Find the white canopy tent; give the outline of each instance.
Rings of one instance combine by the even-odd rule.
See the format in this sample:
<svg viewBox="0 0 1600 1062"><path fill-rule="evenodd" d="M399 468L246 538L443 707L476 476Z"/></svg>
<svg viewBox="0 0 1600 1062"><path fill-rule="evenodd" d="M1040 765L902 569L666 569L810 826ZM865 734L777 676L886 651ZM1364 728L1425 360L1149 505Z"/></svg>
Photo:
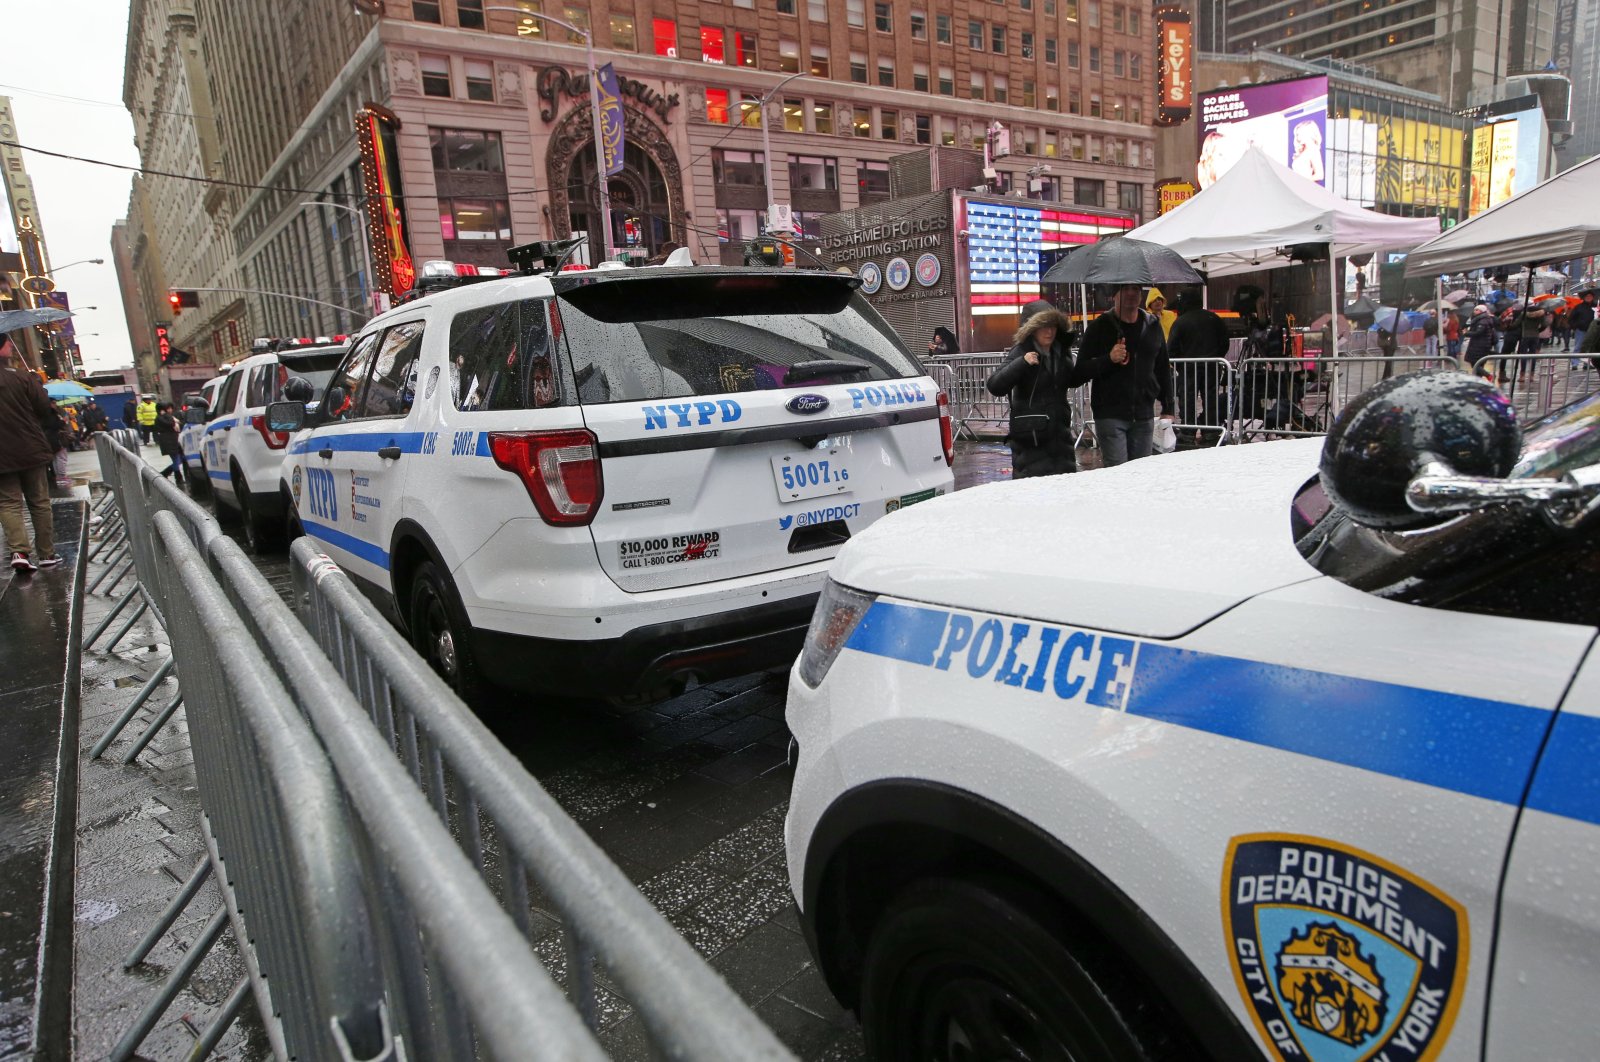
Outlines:
<svg viewBox="0 0 1600 1062"><path fill-rule="evenodd" d="M1600 218L1591 212L1600 194L1600 155L1540 184L1447 231L1413 250L1405 262L1408 275L1452 273L1499 266L1522 267L1600 254Z"/></svg>

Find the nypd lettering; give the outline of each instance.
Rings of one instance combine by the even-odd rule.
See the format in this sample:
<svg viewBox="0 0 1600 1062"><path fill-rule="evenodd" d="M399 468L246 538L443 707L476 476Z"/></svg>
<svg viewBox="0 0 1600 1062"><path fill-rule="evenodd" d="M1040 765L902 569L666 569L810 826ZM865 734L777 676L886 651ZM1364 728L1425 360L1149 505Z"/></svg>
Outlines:
<svg viewBox="0 0 1600 1062"><path fill-rule="evenodd" d="M792 527L804 527L839 520L846 520L854 518L860 513L860 502L843 505L831 506L784 516L779 518L779 530L788 530Z"/></svg>
<svg viewBox="0 0 1600 1062"><path fill-rule="evenodd" d="M720 531L712 530L687 534L620 541L619 546L619 559L621 567L626 570L638 570L705 560L720 556Z"/></svg>
<svg viewBox="0 0 1600 1062"><path fill-rule="evenodd" d="M1225 861L1222 884L1224 929L1236 980L1259 1029L1280 1060L1405 1062L1433 1058L1446 1042L1459 1004L1467 969L1468 921L1465 910L1449 896L1411 874L1369 854L1332 841L1300 836L1261 834L1233 838Z"/></svg>
<svg viewBox="0 0 1600 1062"><path fill-rule="evenodd" d="M875 601L846 643L846 647L979 680L994 681L1029 693L1096 707L1123 710L1133 681L1139 643L1131 639L1044 624L915 607Z"/></svg>
<svg viewBox="0 0 1600 1062"><path fill-rule="evenodd" d="M742 408L738 402L726 399L664 404L641 407L644 417L644 430L667 430L706 426L716 422L726 424L739 420L742 415Z"/></svg>
<svg viewBox="0 0 1600 1062"><path fill-rule="evenodd" d="M865 407L885 407L928 402L928 396L921 387L915 384L904 383L861 387L847 387L846 391L855 410Z"/></svg>
<svg viewBox="0 0 1600 1062"><path fill-rule="evenodd" d="M338 492L333 473L326 469L312 467L306 469L306 488L307 508L313 517L331 523L337 522L339 518Z"/></svg>

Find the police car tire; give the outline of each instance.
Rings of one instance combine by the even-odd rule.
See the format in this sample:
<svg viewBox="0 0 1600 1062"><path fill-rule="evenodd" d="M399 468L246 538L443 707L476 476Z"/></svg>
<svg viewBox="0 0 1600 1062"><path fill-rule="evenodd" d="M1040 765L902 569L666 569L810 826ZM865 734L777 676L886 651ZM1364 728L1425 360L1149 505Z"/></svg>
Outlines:
<svg viewBox="0 0 1600 1062"><path fill-rule="evenodd" d="M304 530L300 520L291 495L288 489L285 487L281 489L285 514L285 521L284 540L286 545L291 545L298 539L304 536Z"/></svg>
<svg viewBox="0 0 1600 1062"><path fill-rule="evenodd" d="M235 493L239 503L240 519L248 550L253 554L259 556L275 552L281 530L255 510L251 493L241 476L235 476Z"/></svg>
<svg viewBox="0 0 1600 1062"><path fill-rule="evenodd" d="M469 704L475 703L486 688L471 650L471 630L449 578L440 571L432 561L426 561L418 566L412 579L405 614L411 644L435 671ZM435 632L440 621L447 625L455 654L454 675L449 672L440 660Z"/></svg>
<svg viewBox="0 0 1600 1062"><path fill-rule="evenodd" d="M1115 956L1103 954L1105 946L1073 932L1044 899L1010 884L933 878L913 884L892 901L875 926L865 956L861 995L861 1015L869 1056L879 1062L955 1062L963 1058L1138 1060L1196 1058L1191 1044L1168 1043L1159 1009L1137 992ZM968 1054L949 1053L952 1026L958 1024L967 1036L980 1036ZM979 1028L985 1015L994 1018L991 1028Z"/></svg>
<svg viewBox="0 0 1600 1062"><path fill-rule="evenodd" d="M197 499L206 497L210 492L209 476L202 461L197 471L193 464L185 464L185 489L190 496Z"/></svg>

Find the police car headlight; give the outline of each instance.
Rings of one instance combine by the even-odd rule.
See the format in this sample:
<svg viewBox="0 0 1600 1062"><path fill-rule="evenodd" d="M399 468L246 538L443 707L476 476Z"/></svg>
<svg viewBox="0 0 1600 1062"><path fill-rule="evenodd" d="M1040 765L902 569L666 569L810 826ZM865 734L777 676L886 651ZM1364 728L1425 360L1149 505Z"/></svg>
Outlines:
<svg viewBox="0 0 1600 1062"><path fill-rule="evenodd" d="M814 612L799 661L799 676L811 689L819 686L842 649L877 596L853 590L826 579Z"/></svg>

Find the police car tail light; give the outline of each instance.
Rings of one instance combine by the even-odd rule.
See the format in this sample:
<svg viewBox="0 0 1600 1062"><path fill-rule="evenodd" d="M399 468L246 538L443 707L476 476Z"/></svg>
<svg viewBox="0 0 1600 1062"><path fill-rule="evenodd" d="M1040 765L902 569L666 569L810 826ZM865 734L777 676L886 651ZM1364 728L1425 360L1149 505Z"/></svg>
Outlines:
<svg viewBox="0 0 1600 1062"><path fill-rule="evenodd" d="M589 524L598 512L603 493L603 482L597 439L591 431L580 429L552 432L488 432L489 451L499 467L515 474L521 479L541 517L551 526L575 526Z"/></svg>
<svg viewBox="0 0 1600 1062"><path fill-rule="evenodd" d="M954 452L954 426L948 396L941 390L938 394L937 401L942 449L948 466L953 466Z"/></svg>
<svg viewBox="0 0 1600 1062"><path fill-rule="evenodd" d="M289 433L272 431L268 430L265 415L253 415L250 419L250 424L261 436L268 448L276 450L284 448L289 440Z"/></svg>
<svg viewBox="0 0 1600 1062"><path fill-rule="evenodd" d="M798 666L801 679L811 688L818 687L876 597L839 585L828 578L824 585L812 618Z"/></svg>

